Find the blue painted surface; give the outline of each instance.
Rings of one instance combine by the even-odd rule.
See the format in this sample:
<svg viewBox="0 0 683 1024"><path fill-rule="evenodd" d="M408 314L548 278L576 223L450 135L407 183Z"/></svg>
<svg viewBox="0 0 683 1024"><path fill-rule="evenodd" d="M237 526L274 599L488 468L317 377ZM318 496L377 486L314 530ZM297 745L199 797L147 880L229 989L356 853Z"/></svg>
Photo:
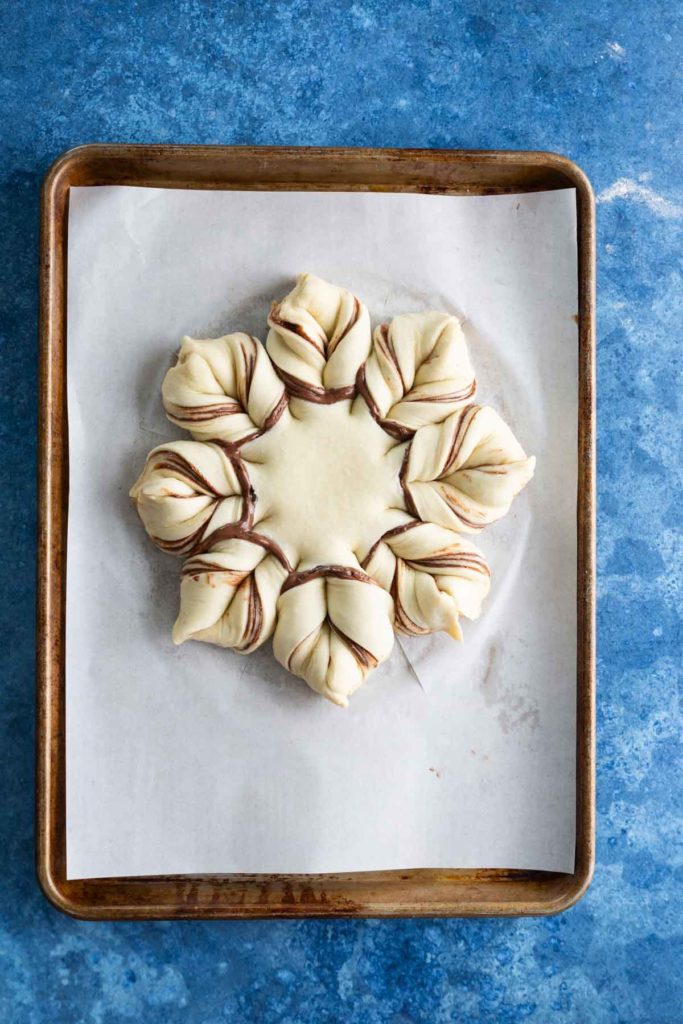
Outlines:
<svg viewBox="0 0 683 1024"><path fill-rule="evenodd" d="M430 1022L678 1022L682 1020L680 717L682 468L680 251L683 198L680 187L680 6L674 2L503 2L230 3L182 2L26 2L2 5L0 252L0 432L4 540L0 566L2 661L0 765L4 804L0 827L0 1019L7 1022L177 1022ZM599 201L599 831L595 882L582 903L557 919L510 921L87 924L70 921L48 906L37 889L32 868L34 531L35 501L37 204L40 179L58 152L87 140L552 149L574 158L591 176Z"/></svg>

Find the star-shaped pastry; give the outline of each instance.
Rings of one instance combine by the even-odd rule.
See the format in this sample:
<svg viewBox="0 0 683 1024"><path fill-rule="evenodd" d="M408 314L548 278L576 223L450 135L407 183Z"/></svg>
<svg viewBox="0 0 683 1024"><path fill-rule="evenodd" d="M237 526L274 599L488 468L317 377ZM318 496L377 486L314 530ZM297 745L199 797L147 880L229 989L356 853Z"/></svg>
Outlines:
<svg viewBox="0 0 683 1024"><path fill-rule="evenodd" d="M460 617L477 618L491 581L486 559L467 537L502 517L533 474L534 464L494 409L473 403L477 385L460 322L450 314L432 311L399 316L372 331L367 307L347 290L303 273L291 293L271 307L266 345L243 332L205 341L184 337L176 365L166 375L161 394L169 420L190 432L192 440L173 441L153 449L131 493L148 534L162 550L184 557L174 641L201 640L248 654L272 636L275 658L311 688L341 706L392 650L395 632L421 636L441 629L461 640Z"/></svg>

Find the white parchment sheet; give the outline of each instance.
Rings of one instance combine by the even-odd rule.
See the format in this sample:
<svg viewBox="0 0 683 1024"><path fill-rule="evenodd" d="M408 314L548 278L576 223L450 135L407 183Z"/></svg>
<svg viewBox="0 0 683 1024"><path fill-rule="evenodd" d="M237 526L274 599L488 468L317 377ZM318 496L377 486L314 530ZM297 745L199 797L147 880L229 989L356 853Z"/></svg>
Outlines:
<svg viewBox="0 0 683 1024"><path fill-rule="evenodd" d="M167 873L332 872L428 867L502 867L574 870L576 562L577 272L574 190L504 197L459 197L350 193L213 192L103 187L70 190L68 278L68 380L70 467L67 618L67 857L69 878ZM505 519L475 539L492 564L492 592L478 623L464 622L464 645L442 636L400 643L343 710L324 701L274 662L269 643L248 658L193 641L175 649L170 634L178 604L180 561L158 551L147 538L127 494L151 446L181 434L163 416L159 386L184 333L204 338L242 329L264 339L269 303L287 292L302 269L346 286L366 301L374 324L397 313L437 308L462 315L479 384L478 401L494 405L538 463L536 476Z"/></svg>

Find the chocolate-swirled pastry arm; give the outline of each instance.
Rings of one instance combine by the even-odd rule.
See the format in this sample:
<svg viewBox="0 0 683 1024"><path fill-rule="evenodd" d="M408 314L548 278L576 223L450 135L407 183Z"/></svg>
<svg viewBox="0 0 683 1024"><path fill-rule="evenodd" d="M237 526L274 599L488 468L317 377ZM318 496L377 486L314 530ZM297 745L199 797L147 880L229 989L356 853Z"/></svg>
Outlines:
<svg viewBox="0 0 683 1024"><path fill-rule="evenodd" d="M250 335L235 333L216 339L198 340L187 337L183 339L176 366L168 371L162 386L164 407L170 420L175 424L190 431L195 439L220 439L231 442L252 439L270 428L279 418L287 404L286 393L262 344Z"/></svg>
<svg viewBox="0 0 683 1024"><path fill-rule="evenodd" d="M243 488L233 462L219 445L190 441L174 441L158 446L149 455L142 473L130 491L146 531L155 544L168 553L184 555L195 549L209 533L219 525L238 522L243 514L244 502Z"/></svg>
<svg viewBox="0 0 683 1024"><path fill-rule="evenodd" d="M183 566L180 611L173 630L173 639L176 644L192 639L231 648L239 653L250 653L270 637L275 623L277 600L288 569L261 544L239 537L218 542L211 551L189 558Z"/></svg>
<svg viewBox="0 0 683 1024"><path fill-rule="evenodd" d="M370 351L371 335L369 315L365 306L348 290L329 283L313 275L304 273L298 276L295 288L282 300L273 305L268 321L270 328L266 345L269 354L291 394L314 402L325 403L342 400L355 394L356 373Z"/></svg>
<svg viewBox="0 0 683 1024"><path fill-rule="evenodd" d="M425 426L418 430L411 444L402 475L408 510L419 518L457 531L474 532L499 519L507 513L514 498L530 480L534 472L536 458L527 456L510 429L493 409L483 406L471 405L449 417L443 424Z"/></svg>
<svg viewBox="0 0 683 1024"><path fill-rule="evenodd" d="M367 572L392 595L394 603L394 624L397 632L417 636L443 630L459 641L462 637L459 621L461 614L470 619L478 618L490 585L490 570L481 552L461 535L433 524L414 522L389 531L371 550L362 564Z"/></svg>
<svg viewBox="0 0 683 1024"><path fill-rule="evenodd" d="M446 313L432 311L398 316L389 323L378 326L374 332L372 352L358 374L358 389L375 417L390 434L401 440L408 438L421 426L442 421L464 404L470 401L476 390L475 378L462 328L457 318Z"/></svg>
<svg viewBox="0 0 683 1024"><path fill-rule="evenodd" d="M290 671L304 680L311 688L339 706L347 706L350 695L361 685L369 673L389 656L394 640L392 621L393 607L391 596L362 573L328 566L323 576L318 568L301 574L288 589L284 589L278 602L278 616L273 641L273 651L279 662Z"/></svg>

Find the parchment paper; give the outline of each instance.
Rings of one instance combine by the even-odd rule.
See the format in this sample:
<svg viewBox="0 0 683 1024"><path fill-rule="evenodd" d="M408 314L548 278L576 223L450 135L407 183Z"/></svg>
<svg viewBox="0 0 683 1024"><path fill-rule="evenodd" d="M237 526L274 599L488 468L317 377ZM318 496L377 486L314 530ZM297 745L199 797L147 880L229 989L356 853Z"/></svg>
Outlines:
<svg viewBox="0 0 683 1024"><path fill-rule="evenodd" d="M103 187L70 190L68 280L68 384L70 451L67 622L67 858L69 878L204 872L325 872L454 866L573 870L575 828L575 557L577 366L577 284L575 198L574 191L487 198L375 194L213 192ZM435 307L464 316L479 385L478 399L497 408L538 463L537 474L508 517L476 539L493 566L492 592L480 621L464 624L464 645L443 636L401 643L343 711L321 699L274 662L269 644L247 658L197 642L174 648L169 633L177 610L180 561L158 551L147 538L126 494L152 445L180 435L164 418L159 387L183 334L204 337L244 329L263 339L270 301L285 294L301 269L347 286L366 301L374 323L398 313Z"/></svg>

